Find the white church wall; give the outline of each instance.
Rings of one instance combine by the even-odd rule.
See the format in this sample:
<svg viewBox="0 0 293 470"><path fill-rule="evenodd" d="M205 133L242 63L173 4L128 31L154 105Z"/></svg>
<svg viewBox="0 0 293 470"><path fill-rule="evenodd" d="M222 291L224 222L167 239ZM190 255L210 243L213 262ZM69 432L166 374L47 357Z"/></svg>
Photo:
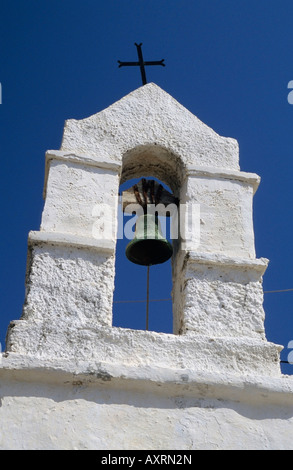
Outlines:
<svg viewBox="0 0 293 470"><path fill-rule="evenodd" d="M252 213L252 199L260 180L257 175L239 171L238 144L234 139L220 137L154 84L149 84L132 93L102 112L81 121L71 120L66 122L61 150L47 152L44 194L45 204L40 231L30 232L26 284L26 297L21 318L11 322L8 329L7 344L0 366L0 420L5 423L5 431L0 430L0 448L53 449L138 449L292 448L293 380L282 375L280 369L280 346L268 342L265 338L262 281L268 262L265 258L255 259ZM169 185L181 204L200 205L200 240L193 236L190 244L184 245L184 237L176 241L172 263L174 335L112 327L112 306L115 270L115 236L117 212L118 185L132 176L156 176ZM105 228L111 226L115 231L105 237Z"/></svg>
<svg viewBox="0 0 293 470"><path fill-rule="evenodd" d="M24 381L2 378L0 387L1 403L0 413L2 425L0 431L0 449L41 450L132 450L141 449L158 451L177 450L272 450L293 449L292 437L293 407L285 403L269 401L271 400L248 397L246 401L223 400L209 394L207 388L191 392L192 396L186 392L175 397L171 386L159 391L152 391L148 388L135 390L124 389L108 380L104 380L101 384L89 385L77 379L62 384L51 380L35 382L35 378L28 373Z"/></svg>

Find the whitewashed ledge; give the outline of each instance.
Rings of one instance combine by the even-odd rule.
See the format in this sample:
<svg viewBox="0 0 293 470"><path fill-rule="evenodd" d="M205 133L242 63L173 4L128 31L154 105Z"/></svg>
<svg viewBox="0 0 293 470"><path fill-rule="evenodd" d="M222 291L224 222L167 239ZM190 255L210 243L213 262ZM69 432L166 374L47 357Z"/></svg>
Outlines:
<svg viewBox="0 0 293 470"><path fill-rule="evenodd" d="M182 249L180 253L180 261L182 265L185 265L186 263L211 266L222 266L238 268L249 268L253 269L258 272L262 275L266 270L270 261L266 258L261 258L255 259L235 257L231 257L220 254L210 253L204 253Z"/></svg>
<svg viewBox="0 0 293 470"><path fill-rule="evenodd" d="M246 172L235 170L227 170L229 169L221 170L218 168L205 167L190 165L186 165L186 175L193 177L206 177L216 179L225 179L233 181L233 180L249 184L253 186L253 192L255 193L258 188L261 181L260 176L254 173Z"/></svg>
<svg viewBox="0 0 293 470"><path fill-rule="evenodd" d="M2 362L0 359L0 380L7 379L22 382L29 382L65 385L93 386L106 388L108 387L132 391L140 391L161 394L168 392L168 396L172 397L180 396L189 398L227 400L251 404L293 406L293 377L284 375L276 378L252 375L236 376L232 374L217 374L204 371L196 371L189 369L176 369L157 367L148 365L139 367L116 363L98 362L79 362L72 360L44 360L30 356L10 353L2 353Z"/></svg>
<svg viewBox="0 0 293 470"><path fill-rule="evenodd" d="M31 246L45 243L46 244L61 246L68 246L92 250L96 250L100 252L104 252L110 254L114 254L116 242L114 240L104 239L98 239L91 237L86 237L78 236L68 233L49 232L41 231L30 231L28 238L28 245Z"/></svg>
<svg viewBox="0 0 293 470"><path fill-rule="evenodd" d="M98 239L91 237L84 237L66 233L39 231L30 231L28 237L28 245L31 246L45 243L48 244L60 246L71 246L76 248L80 248L99 251L111 254L115 253L116 242L115 240L105 239ZM251 259L247 258L229 257L219 254L210 254L180 249L181 264L183 265L187 263L196 264L202 264L212 266L222 266L238 268L251 268L263 275L267 268L269 261L267 258Z"/></svg>
<svg viewBox="0 0 293 470"><path fill-rule="evenodd" d="M74 152L63 151L57 150L48 150L45 155L46 163L47 164L53 159L65 161L78 162L89 165L89 166L93 166L106 169L113 171L119 171L121 167L120 163L109 159L101 158L97 158L99 157L94 158L89 155L85 154L81 154Z"/></svg>
<svg viewBox="0 0 293 470"><path fill-rule="evenodd" d="M95 167L119 174L122 169L122 164L109 158L105 158L105 156L99 158L97 155L94 159L91 155L59 150L48 150L45 155L45 178L43 195L45 198L50 161L55 160L66 162L79 163L88 166ZM261 181L260 176L254 173L227 169L221 170L218 168L190 165L186 165L184 170L185 176L198 177L204 177L216 179L225 179L237 181L249 184L253 186L254 194L257 190Z"/></svg>

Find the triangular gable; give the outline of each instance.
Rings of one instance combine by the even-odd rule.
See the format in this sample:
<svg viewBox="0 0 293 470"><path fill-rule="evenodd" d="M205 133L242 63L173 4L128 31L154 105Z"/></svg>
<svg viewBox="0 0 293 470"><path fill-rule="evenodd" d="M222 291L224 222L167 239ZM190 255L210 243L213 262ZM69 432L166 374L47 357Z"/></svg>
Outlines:
<svg viewBox="0 0 293 470"><path fill-rule="evenodd" d="M101 112L81 120L66 120L61 150L82 154L99 159L103 158L117 162L121 162L123 156L126 152L139 146L148 145L158 145L179 156L184 165L193 165L207 167L239 170L239 154L237 140L230 138L222 137L205 124L168 94L155 84L151 83L137 89Z"/></svg>

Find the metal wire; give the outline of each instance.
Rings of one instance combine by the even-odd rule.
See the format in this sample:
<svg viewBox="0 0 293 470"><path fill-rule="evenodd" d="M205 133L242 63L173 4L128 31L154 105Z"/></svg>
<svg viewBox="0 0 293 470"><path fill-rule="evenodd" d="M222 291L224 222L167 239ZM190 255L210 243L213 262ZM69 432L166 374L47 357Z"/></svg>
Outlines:
<svg viewBox="0 0 293 470"><path fill-rule="evenodd" d="M147 302L147 298L146 300L117 300L113 302L115 303L142 303ZM290 292L292 291L293 293L293 288L289 288L291 289L274 290L264 291L264 294L271 293L275 293ZM148 302L155 302L170 301L173 299L169 298L163 298L161 299L148 299Z"/></svg>
<svg viewBox="0 0 293 470"><path fill-rule="evenodd" d="M277 290L265 291L263 292L265 293L275 293L286 292L293 291L293 288L289 289Z"/></svg>

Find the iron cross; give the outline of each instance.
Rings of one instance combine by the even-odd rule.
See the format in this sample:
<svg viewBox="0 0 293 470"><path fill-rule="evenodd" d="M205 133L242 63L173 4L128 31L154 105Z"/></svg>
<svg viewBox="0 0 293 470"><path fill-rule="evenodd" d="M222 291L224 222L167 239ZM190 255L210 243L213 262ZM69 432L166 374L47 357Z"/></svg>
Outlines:
<svg viewBox="0 0 293 470"><path fill-rule="evenodd" d="M135 43L137 50L139 62L122 62L118 60L119 66L119 68L123 66L139 66L140 68L143 85L147 83L145 70L145 66L154 65L160 65L165 66L163 58L161 61L149 61L145 62L143 59L142 51L141 49L142 43L139 44Z"/></svg>

